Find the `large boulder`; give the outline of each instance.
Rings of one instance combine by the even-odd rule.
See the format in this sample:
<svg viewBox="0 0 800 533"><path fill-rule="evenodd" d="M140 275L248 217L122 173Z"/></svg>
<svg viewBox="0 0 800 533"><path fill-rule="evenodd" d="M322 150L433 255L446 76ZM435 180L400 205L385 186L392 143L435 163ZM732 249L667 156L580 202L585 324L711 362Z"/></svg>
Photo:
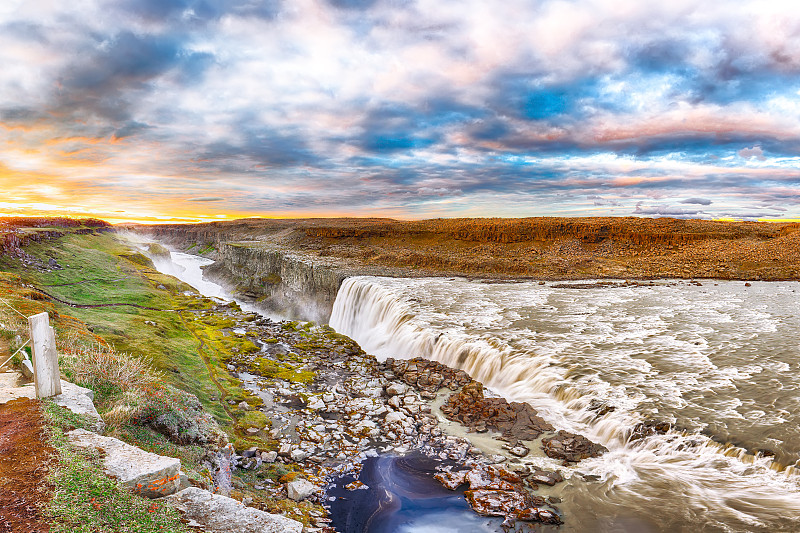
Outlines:
<svg viewBox="0 0 800 533"><path fill-rule="evenodd" d="M181 460L146 452L115 438L102 436L82 429L77 429L66 434L71 444L81 447L97 449L103 453L103 464L105 472L127 486L135 493L148 498L157 498L175 493L180 485L179 473Z"/></svg>
<svg viewBox="0 0 800 533"><path fill-rule="evenodd" d="M190 526L200 527L211 533L302 533L303 527L300 522L278 515L268 513L246 506L231 498L216 494L194 487L190 487L170 496L166 500L180 511L185 519L189 521Z"/></svg>
<svg viewBox="0 0 800 533"><path fill-rule="evenodd" d="M287 493L289 498L296 501L304 500L313 494L319 491L319 487L306 480L299 479L287 483Z"/></svg>

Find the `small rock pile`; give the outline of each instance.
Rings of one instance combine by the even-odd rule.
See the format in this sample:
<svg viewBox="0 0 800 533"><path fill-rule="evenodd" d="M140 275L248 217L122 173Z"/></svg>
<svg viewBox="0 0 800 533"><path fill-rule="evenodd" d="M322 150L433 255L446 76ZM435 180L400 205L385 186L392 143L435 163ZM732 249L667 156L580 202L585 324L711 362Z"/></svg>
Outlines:
<svg viewBox="0 0 800 533"><path fill-rule="evenodd" d="M504 439L508 440L511 447L511 452L518 456L525 456L529 451L518 442L525 440L529 441L537 439L542 433L555 430L552 426L537 415L536 411L527 403L509 402L502 398L485 398L483 384L471 380L460 392L452 395L441 409L448 419L462 424L472 431L483 432L492 429L501 433Z"/></svg>
<svg viewBox="0 0 800 533"><path fill-rule="evenodd" d="M419 358L408 360L396 360L389 358L384 362L384 366L392 372L405 383L420 391L422 398L432 399L440 389L446 387L454 391L470 382L471 378L466 372L448 367L438 362Z"/></svg>
<svg viewBox="0 0 800 533"><path fill-rule="evenodd" d="M535 521L551 524L560 524L561 521L554 511L539 508L545 504L544 498L532 495L524 486L520 474L495 465L478 465L469 470L437 473L434 477L450 490L454 490L462 485L466 484L470 487L465 492L465 497L475 511L482 516L493 516L506 517L512 520Z"/></svg>
<svg viewBox="0 0 800 533"><path fill-rule="evenodd" d="M599 456L608 451L604 446L593 442L583 436L560 430L552 437L542 439L544 453L549 457L569 462L577 462L583 459Z"/></svg>

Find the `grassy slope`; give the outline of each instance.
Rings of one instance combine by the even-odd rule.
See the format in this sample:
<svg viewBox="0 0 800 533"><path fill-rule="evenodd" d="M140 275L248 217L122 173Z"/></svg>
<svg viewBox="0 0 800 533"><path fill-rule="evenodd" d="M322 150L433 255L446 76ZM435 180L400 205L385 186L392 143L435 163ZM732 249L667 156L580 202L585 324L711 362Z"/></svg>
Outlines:
<svg viewBox="0 0 800 533"><path fill-rule="evenodd" d="M174 278L158 273L143 256L131 253L130 249L111 232L95 235L68 235L57 240L26 246L26 252L40 258L54 257L64 268L49 273L23 269L13 263L0 264L0 268L19 274L23 281L40 288L61 299L77 304L129 303L166 310L197 307L197 300L184 297L182 293L190 288ZM71 315L86 323L93 332L120 351L143 357L159 369L166 370L167 378L172 384L195 394L209 411L222 422L228 421L228 417L219 401L209 401L210 397L221 396L209 373L221 364L218 358L208 367L198 353L198 342L179 313L171 311L153 311L128 307L108 307L87 309L73 308L54 301L53 306L58 313Z"/></svg>
<svg viewBox="0 0 800 533"><path fill-rule="evenodd" d="M258 350L248 338L229 331L237 323L222 310L214 312L212 301L183 295L190 287L173 278L159 274L144 256L134 253L113 234L72 234L67 231L61 238L25 246L25 252L46 262L48 258L55 258L64 269L46 272L24 267L16 260L0 255L0 296L25 316L47 310L57 333L57 344L62 355L88 343L112 344L117 349L145 359L164 372L167 380L177 387L194 393L222 425L240 450L255 444L262 449L274 448L274 441L245 436L244 430L252 424L248 417L262 413L231 408L228 402L258 404L261 400L244 391L226 370L225 363L234 353L243 354ZM59 422L58 418L67 415L62 409L48 409L50 425L56 427L54 442L61 458L59 469L53 474L57 497L50 507L62 520L67 529L83 533L102 531L152 531L164 526L166 531L184 531L166 506L151 510L150 503L128 494L103 476L97 457L85 457L58 439L59 430L81 425L70 420ZM135 423L110 428L111 434L148 451L179 458L191 479L204 483L209 479L200 462L204 449L196 445L177 445L151 428ZM26 319L0 303L0 348L16 348L20 341L14 337L26 338ZM250 481L257 482L264 476L277 480L290 471L277 464L258 473L246 472L236 476L234 497L242 496ZM129 307L75 308L48 298L37 289L69 302L81 304L130 303L161 309L157 311ZM284 512L301 520L309 518L302 513L303 506L291 501L269 500L269 510ZM96 397L100 412L106 414L120 394L101 392ZM266 420L258 420L258 425L266 425Z"/></svg>

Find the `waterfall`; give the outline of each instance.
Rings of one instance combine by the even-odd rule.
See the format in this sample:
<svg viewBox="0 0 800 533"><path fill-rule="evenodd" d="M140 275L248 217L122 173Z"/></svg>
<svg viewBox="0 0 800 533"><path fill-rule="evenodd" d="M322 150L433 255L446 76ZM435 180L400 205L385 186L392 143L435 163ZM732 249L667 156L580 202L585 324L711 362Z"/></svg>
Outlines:
<svg viewBox="0 0 800 533"><path fill-rule="evenodd" d="M329 325L351 338L379 359L423 357L466 371L474 378L510 401L527 401L554 427L581 434L610 448L604 456L581 462L576 469L602 478L604 495L571 488L573 500L599 506L617 505L637 511L643 517L664 515L663 521L677 520L688 508L654 502L664 497L664 484L687 495L685 506L707 507L707 527L728 529L731 523L740 529L757 530L788 520L788 531L800 527L800 483L793 467L783 468L770 457L749 454L743 447L721 444L693 429L629 440L632 428L647 417L640 409L663 395L680 408L687 401L681 396L691 385L676 384L663 377L649 397L636 388L603 381L604 368L614 366L614 348L586 367L565 363L551 344L538 350L536 344L520 338L529 332L514 322L518 317L502 312L503 301L496 305L466 280L394 280L390 278L354 277L345 279L334 303ZM669 357L683 357L715 379L707 390L717 390L730 380L744 378L761 370L751 364L734 369L719 367L708 361L701 335L709 331L689 322L686 328L699 333L687 343L676 333L664 334L665 325L653 320L647 335L653 345L660 343L668 360L662 364L670 369ZM570 333L576 347L592 328L605 328L577 315L592 313L590 303L580 303L590 310L571 314L577 333ZM624 361L631 366L631 381L639 383L658 361L633 359ZM547 309L546 289L527 284L521 297ZM711 313L693 301L681 303L688 313ZM605 336L617 334L633 345L640 341L635 334L601 331ZM607 402L616 409L599 416L596 407ZM492 327L460 327L460 322L491 323ZM723 324L730 322L723 310L711 317ZM737 346L727 333L721 342L724 347ZM644 326L631 318L629 327L636 332ZM688 355L672 355L672 345L687 351ZM689 372L683 379L690 384L698 379ZM735 397L720 405L736 405L742 402ZM505 299L515 290L512 286L502 293ZM678 311L667 310L662 313L666 318ZM434 304L423 304L428 297L436 299ZM750 321L765 320L762 313ZM625 371L614 368L615 373L624 376ZM662 295L652 297L658 304Z"/></svg>
<svg viewBox="0 0 800 533"><path fill-rule="evenodd" d="M364 350L382 360L389 358L410 358L419 357L440 362L453 368L462 369L491 389L511 401L527 402L536 407L542 417L560 428L592 436L607 445L621 445L625 440L625 431L641 419L626 414L620 419L610 417L595 423L596 413L590 410L592 398L583 395L566 381L564 369L551 365L547 357L540 357L529 351L516 351L501 341L488 335L472 338L456 333L438 332L422 327L413 320L413 310L398 294L376 283L374 279L367 277L353 277L345 280L334 303L330 324L336 331L357 340Z"/></svg>

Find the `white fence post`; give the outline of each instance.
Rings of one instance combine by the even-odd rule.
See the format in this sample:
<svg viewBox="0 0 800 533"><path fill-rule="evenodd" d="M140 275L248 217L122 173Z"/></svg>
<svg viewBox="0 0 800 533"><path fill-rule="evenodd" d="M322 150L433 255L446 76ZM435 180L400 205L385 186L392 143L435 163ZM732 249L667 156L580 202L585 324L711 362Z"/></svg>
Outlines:
<svg viewBox="0 0 800 533"><path fill-rule="evenodd" d="M50 326L48 313L44 312L28 317L33 351L34 382L37 398L46 398L58 395L62 393L54 329Z"/></svg>

